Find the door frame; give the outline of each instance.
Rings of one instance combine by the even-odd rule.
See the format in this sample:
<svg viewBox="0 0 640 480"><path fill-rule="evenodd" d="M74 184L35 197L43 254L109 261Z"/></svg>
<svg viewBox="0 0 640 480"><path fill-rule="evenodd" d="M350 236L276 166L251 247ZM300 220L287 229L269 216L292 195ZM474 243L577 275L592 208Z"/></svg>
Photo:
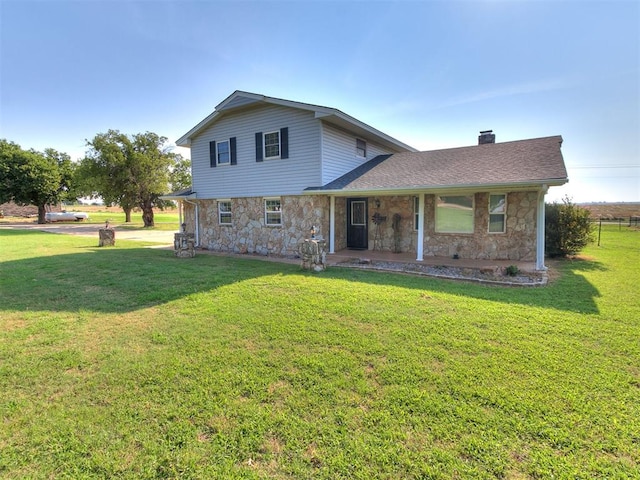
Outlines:
<svg viewBox="0 0 640 480"><path fill-rule="evenodd" d="M350 197L346 199L346 222L347 226L346 237L347 248L352 249L369 250L368 239L368 197ZM362 220L362 223L353 224L353 203L362 203L364 206L363 218L357 220ZM354 233L354 227L359 227L360 233L356 235Z"/></svg>

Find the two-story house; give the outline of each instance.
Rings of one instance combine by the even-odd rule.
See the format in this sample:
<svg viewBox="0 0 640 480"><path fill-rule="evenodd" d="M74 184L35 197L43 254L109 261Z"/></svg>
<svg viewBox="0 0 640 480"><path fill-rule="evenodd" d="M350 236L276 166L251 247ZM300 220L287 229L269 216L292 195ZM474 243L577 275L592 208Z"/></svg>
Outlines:
<svg viewBox="0 0 640 480"><path fill-rule="evenodd" d="M177 140L177 145L191 148L193 189L165 196L180 202L187 230L195 233L198 246L217 251L285 255L296 255L300 241L309 237L312 230L328 242L330 254L343 249L371 249L414 253L418 262L428 256L535 261L538 268L544 268L544 198L548 188L568 182L560 147L563 139L559 136L499 143L491 132L481 132L477 146L421 152L334 108L330 108L236 91L216 107L214 112Z"/></svg>

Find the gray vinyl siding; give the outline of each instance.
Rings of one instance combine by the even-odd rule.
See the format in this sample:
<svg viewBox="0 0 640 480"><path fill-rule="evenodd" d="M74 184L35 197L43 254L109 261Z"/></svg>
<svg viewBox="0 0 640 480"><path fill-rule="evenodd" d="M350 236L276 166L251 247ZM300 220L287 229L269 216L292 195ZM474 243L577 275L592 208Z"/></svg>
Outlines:
<svg viewBox="0 0 640 480"><path fill-rule="evenodd" d="M371 142L367 139L324 123L323 126L322 154L323 158L322 163L322 186L338 178L378 155L392 153L392 151L383 148ZM366 158L360 157L356 155L356 139L366 140Z"/></svg>
<svg viewBox="0 0 640 480"><path fill-rule="evenodd" d="M191 150L193 186L198 198L229 198L263 196L300 195L306 187L321 185L320 146L320 124L314 117L313 112L279 106L269 105L234 113L228 113L192 140ZM278 131L284 127L288 128L289 149L289 159L266 159L261 162L256 162L255 142L255 133L260 132L264 133ZM236 136L237 156L237 165L226 165L210 168L209 151L209 142L226 140Z"/></svg>

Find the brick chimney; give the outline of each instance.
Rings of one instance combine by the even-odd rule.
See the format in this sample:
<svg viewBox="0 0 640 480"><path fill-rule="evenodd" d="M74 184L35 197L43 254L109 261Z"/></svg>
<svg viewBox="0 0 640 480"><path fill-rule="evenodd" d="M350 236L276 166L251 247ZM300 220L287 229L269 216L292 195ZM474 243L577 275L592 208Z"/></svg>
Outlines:
<svg viewBox="0 0 640 480"><path fill-rule="evenodd" d="M495 142L495 135L492 130L488 130L484 131L480 131L480 134L478 138L478 145L489 144L494 144Z"/></svg>

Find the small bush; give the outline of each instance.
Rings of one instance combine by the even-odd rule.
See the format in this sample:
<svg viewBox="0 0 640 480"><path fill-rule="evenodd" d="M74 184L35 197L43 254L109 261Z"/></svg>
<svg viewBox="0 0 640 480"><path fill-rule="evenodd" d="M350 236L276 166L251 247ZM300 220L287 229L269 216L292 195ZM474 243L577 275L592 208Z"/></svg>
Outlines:
<svg viewBox="0 0 640 480"><path fill-rule="evenodd" d="M505 274L508 276L516 276L520 272L518 267L515 265L510 265L505 268Z"/></svg>
<svg viewBox="0 0 640 480"><path fill-rule="evenodd" d="M545 212L545 246L546 254L550 257L573 255L577 254L593 240L593 227L590 221L590 211L573 204L567 196L560 204L555 202L551 204L547 204Z"/></svg>

